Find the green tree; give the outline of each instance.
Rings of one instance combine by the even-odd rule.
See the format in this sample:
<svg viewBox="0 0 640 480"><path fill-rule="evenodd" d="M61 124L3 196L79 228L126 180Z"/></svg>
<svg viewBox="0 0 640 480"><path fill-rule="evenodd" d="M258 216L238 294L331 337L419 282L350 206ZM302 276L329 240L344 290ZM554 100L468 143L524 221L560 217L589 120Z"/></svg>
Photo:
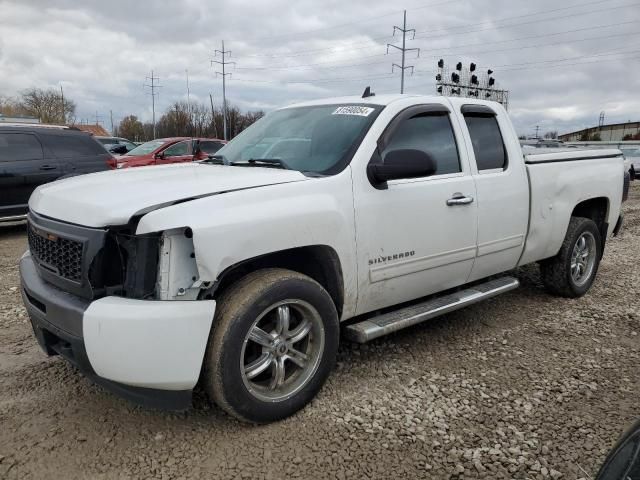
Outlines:
<svg viewBox="0 0 640 480"><path fill-rule="evenodd" d="M120 123L118 127L118 135L125 138L129 139L133 141L141 141L145 139L145 135L144 128L143 124L138 119L135 115L129 115L123 119Z"/></svg>

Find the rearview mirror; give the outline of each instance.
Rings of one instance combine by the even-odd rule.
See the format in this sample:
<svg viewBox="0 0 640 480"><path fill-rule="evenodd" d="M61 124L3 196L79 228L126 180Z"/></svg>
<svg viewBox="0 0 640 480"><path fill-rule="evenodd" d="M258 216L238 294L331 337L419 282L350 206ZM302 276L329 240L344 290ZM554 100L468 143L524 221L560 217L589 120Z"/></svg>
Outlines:
<svg viewBox="0 0 640 480"><path fill-rule="evenodd" d="M408 149L401 149L388 152L385 156L382 163L370 163L367 169L367 173L371 181L379 184L390 180L426 177L432 175L436 172L436 163L428 153L420 150Z"/></svg>

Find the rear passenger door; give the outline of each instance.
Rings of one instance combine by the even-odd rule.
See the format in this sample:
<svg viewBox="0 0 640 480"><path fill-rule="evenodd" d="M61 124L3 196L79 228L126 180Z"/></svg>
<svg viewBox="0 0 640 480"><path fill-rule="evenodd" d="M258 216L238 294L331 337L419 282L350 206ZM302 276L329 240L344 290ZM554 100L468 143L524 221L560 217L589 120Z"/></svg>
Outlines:
<svg viewBox="0 0 640 480"><path fill-rule="evenodd" d="M471 144L469 150L478 199L478 226L477 257L468 281L472 281L509 270L516 266L522 252L528 225L529 211L529 189L526 171L519 146L510 141L517 138L505 111L496 106L496 110L484 105L461 105L460 109L466 128L467 141Z"/></svg>
<svg viewBox="0 0 640 480"><path fill-rule="evenodd" d="M76 175L101 171L109 169L108 160L112 158L112 155L106 151L102 145L88 134L71 130L64 130L56 132L44 132L40 135L45 145L57 158L60 163L64 175Z"/></svg>
<svg viewBox="0 0 640 480"><path fill-rule="evenodd" d="M45 159L42 146L36 135L31 133L5 132L0 131L0 217L5 217L25 214L28 209L27 205L30 195L38 186L56 179L60 174L60 168L57 161L50 159Z"/></svg>

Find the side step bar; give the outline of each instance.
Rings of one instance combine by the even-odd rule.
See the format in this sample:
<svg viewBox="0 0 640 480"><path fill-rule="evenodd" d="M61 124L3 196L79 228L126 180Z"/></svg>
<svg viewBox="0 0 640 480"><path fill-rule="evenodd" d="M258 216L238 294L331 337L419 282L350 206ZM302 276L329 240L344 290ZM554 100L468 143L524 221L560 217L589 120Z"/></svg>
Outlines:
<svg viewBox="0 0 640 480"><path fill-rule="evenodd" d="M512 290L519 286L519 281L512 277L504 277L485 282L444 296L431 299L424 302L370 318L346 327L345 332L346 338L357 343L364 343L385 335L453 311Z"/></svg>

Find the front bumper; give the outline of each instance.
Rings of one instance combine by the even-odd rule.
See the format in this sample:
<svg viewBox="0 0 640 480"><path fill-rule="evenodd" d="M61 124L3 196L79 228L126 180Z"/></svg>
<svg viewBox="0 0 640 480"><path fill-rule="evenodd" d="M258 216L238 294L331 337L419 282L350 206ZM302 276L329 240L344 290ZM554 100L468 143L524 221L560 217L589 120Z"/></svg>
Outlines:
<svg viewBox="0 0 640 480"><path fill-rule="evenodd" d="M127 299L120 297L105 297L95 301L89 301L63 291L46 282L40 276L31 257L27 252L20 262L23 301L32 321L34 333L40 345L48 355L60 354L93 381L130 400L149 407L177 410L190 408L192 390L198 380L215 309L215 301L160 301Z"/></svg>

